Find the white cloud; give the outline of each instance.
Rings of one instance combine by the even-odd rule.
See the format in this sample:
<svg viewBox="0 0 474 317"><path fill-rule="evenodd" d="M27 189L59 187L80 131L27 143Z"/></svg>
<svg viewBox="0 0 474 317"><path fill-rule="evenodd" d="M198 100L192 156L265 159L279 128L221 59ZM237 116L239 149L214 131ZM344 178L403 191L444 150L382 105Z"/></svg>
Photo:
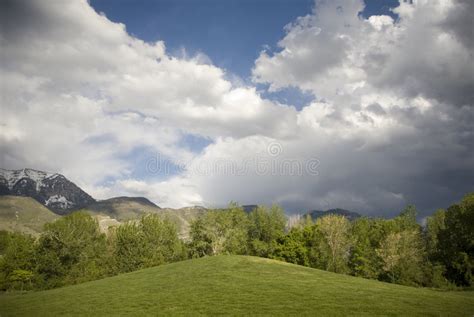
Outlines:
<svg viewBox="0 0 474 317"><path fill-rule="evenodd" d="M416 1L414 5L404 1L393 11L399 15L399 21L395 22L389 16L373 16L368 19L361 18L358 14L363 8L362 0L349 1L317 1L314 14L301 18L287 27L287 35L278 43L282 50L271 55L263 51L256 61L253 75L256 82L270 84L271 89L279 89L283 87L292 86L311 91L318 97L333 100L340 107L349 102L354 104L360 96L376 89L399 96L432 98L458 106L471 104L474 97L474 63L472 63L472 47L467 36L459 35L451 30L470 23L465 19L454 23L452 17L458 15L462 3L454 1ZM449 20L450 28L446 27Z"/></svg>
<svg viewBox="0 0 474 317"><path fill-rule="evenodd" d="M127 34L124 25L111 22L105 16L97 14L86 1L49 3L37 1L19 1L6 5L2 19L6 22L1 34L2 125L2 166L13 168L28 166L50 170L60 170L83 186L101 182L104 178L127 176L134 164L120 157L140 146L146 146L172 160L188 159L192 153L178 145L184 133L194 133L211 139L223 135L245 135L263 132L283 136L291 131L291 124L296 114L294 109L262 100L252 87L234 88L225 78L225 71L210 64L203 54L184 59L167 55L164 42L146 43ZM272 124L277 118L282 122L278 125Z"/></svg>
<svg viewBox="0 0 474 317"><path fill-rule="evenodd" d="M394 213L405 204L411 202L418 203L424 212L458 198L472 188L472 172L474 165L473 140L474 130L469 124L474 115L472 108L473 75L472 50L461 38L449 36L450 32L442 26L452 12L459 11L456 3L419 1L413 5L404 3L395 11L401 16L398 22L387 16L374 16L364 20L358 13L363 9L362 1L340 2L317 2L314 14L300 18L286 28L288 34L279 43L282 50L273 54L264 51L257 60L253 72L255 82L270 83L270 91L292 86L313 92L319 100L305 107L298 113L296 134L290 142L280 141L290 157L302 160L316 156L321 162L319 176L294 179L277 176L266 178L250 173L244 177L228 177L209 181L201 190L206 201L239 199L246 203L253 201L280 202L295 209L335 207L353 208L377 214ZM217 144L223 153L229 153L236 145ZM247 138L234 142L248 142ZM471 102L463 106L463 100Z"/></svg>
<svg viewBox="0 0 474 317"><path fill-rule="evenodd" d="M176 57L167 53L164 42L147 43L128 34L124 25L112 22L92 9L86 1L61 2L17 1L2 13L0 78L1 82L0 154L1 166L8 168L30 167L62 172L99 199L119 195L144 195L162 206L208 205L221 206L232 200L245 204L277 202L294 211L340 207L372 214L393 214L408 202L418 203L424 212L457 199L473 186L474 172L473 49L465 12L471 3L460 1L417 1L413 4L403 2L395 11L401 19L395 21L387 16L361 17L362 1L318 1L313 12L286 27L287 35L279 42L280 52L261 52L253 70L253 80L258 83L269 83L271 91L291 86L314 93L316 99L300 111L262 98L254 87L243 84L216 66L204 55ZM186 162L184 172L165 178L132 176L137 163L132 154L138 148L145 148L176 164ZM182 141L189 134L205 137L211 143L199 153L192 152ZM277 167L277 171L261 171L261 162ZM276 144L277 156L270 154L267 147ZM302 175L294 171L300 166L304 169Z"/></svg>

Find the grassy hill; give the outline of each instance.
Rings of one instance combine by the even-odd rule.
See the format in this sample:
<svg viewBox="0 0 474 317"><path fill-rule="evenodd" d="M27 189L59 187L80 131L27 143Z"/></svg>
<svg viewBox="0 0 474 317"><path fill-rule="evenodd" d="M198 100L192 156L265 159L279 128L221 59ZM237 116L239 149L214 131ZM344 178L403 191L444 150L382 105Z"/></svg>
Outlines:
<svg viewBox="0 0 474 317"><path fill-rule="evenodd" d="M28 197L12 196L0 196L0 230L19 231L37 236L42 230L44 223L51 222L60 217L48 209L32 198Z"/></svg>
<svg viewBox="0 0 474 317"><path fill-rule="evenodd" d="M21 294L0 294L0 316L25 315L125 315L213 315L217 314L238 315L318 315L325 316L338 315L431 316L472 316L474 312L474 293L466 291L448 292L408 287L336 274L277 261L247 256L217 256L185 261L144 270L92 282L46 291Z"/></svg>

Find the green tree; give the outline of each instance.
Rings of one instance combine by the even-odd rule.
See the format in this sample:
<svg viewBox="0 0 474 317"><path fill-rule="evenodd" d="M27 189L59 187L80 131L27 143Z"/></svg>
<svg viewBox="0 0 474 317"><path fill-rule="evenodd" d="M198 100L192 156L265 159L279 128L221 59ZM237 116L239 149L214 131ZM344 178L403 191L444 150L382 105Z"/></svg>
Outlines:
<svg viewBox="0 0 474 317"><path fill-rule="evenodd" d="M426 218L426 225L424 229L424 234L427 257L430 263L426 263L427 271L427 285L440 288L447 288L451 283L445 278L446 267L440 259L439 236L440 232L446 228L445 223L446 211L442 209L439 209L432 215Z"/></svg>
<svg viewBox="0 0 474 317"><path fill-rule="evenodd" d="M4 247L3 254L0 258L0 287L3 289L12 289L16 287L23 272L29 272L34 273L36 261L35 256L35 241L32 236L16 232L10 233L10 232L3 235L4 243L3 241ZM37 276L31 276L29 281L31 282ZM21 283L23 289L23 282L22 284Z"/></svg>
<svg viewBox="0 0 474 317"><path fill-rule="evenodd" d="M154 214L149 214L144 216L138 221L131 221L118 227L112 237L115 245L114 249L115 261L119 272L128 272L139 269L177 261L183 258L185 255L184 245L178 236L178 232L175 224L167 218L163 218Z"/></svg>
<svg viewBox="0 0 474 317"><path fill-rule="evenodd" d="M422 238L419 230L414 229L412 230L406 230L399 232L393 232L388 234L382 242L380 246L376 251L382 260L383 265L382 267L390 282L408 285L422 285L424 281L424 267L425 259Z"/></svg>
<svg viewBox="0 0 474 317"><path fill-rule="evenodd" d="M474 279L473 275L474 265L474 193L470 193L464 197L460 204L450 206L445 214L444 228L440 228L437 236L438 244L438 254L437 258L446 268L445 276L449 280L460 286L472 286Z"/></svg>
<svg viewBox="0 0 474 317"><path fill-rule="evenodd" d="M441 231L446 229L445 223L446 211L442 209L438 209L432 216L426 218L425 236L426 240L427 251L430 256L431 260L435 260L439 252L439 245L438 236Z"/></svg>
<svg viewBox="0 0 474 317"><path fill-rule="evenodd" d="M0 255L3 255L6 249L7 249L8 243L10 237L9 236L10 233L8 231L4 230L0 230Z"/></svg>
<svg viewBox="0 0 474 317"><path fill-rule="evenodd" d="M417 211L415 206L413 205L409 205L403 209L398 216L393 219L393 222L397 228L395 229L399 232L403 231L404 230L408 230L419 229L420 227L416 220L417 215Z"/></svg>
<svg viewBox="0 0 474 317"><path fill-rule="evenodd" d="M230 254L236 254L243 255L248 253L248 233L249 221L247 215L242 208L234 204L233 206L232 203L228 211L226 213L226 217L228 225L228 229L225 233L224 252Z"/></svg>
<svg viewBox="0 0 474 317"><path fill-rule="evenodd" d="M277 240L277 244L272 256L273 258L291 263L307 266L310 264L309 259L309 254L308 241L305 235L304 227L293 227L286 235Z"/></svg>
<svg viewBox="0 0 474 317"><path fill-rule="evenodd" d="M17 287L14 287L18 284L20 285L20 289L22 292L25 288L25 284L27 284L29 290L30 289L32 288L32 281L34 277L34 273L31 271L27 270L17 269L12 272L8 277L9 282L10 282L14 289Z"/></svg>
<svg viewBox="0 0 474 317"><path fill-rule="evenodd" d="M46 287L53 287L63 285L76 283L99 278L107 274L106 256L107 252L106 237L100 230L98 223L93 217L83 212L75 212L45 225L44 231L39 238L37 250L37 270L46 282Z"/></svg>
<svg viewBox="0 0 474 317"><path fill-rule="evenodd" d="M197 219L191 224L189 249L192 257L199 257L207 255L230 254L247 254L248 226L248 218L243 209L235 204L231 204L228 209L220 210L215 210L209 211Z"/></svg>
<svg viewBox="0 0 474 317"><path fill-rule="evenodd" d="M316 221L317 239L319 243L317 246L319 249L321 260L326 270L341 273L348 272L348 262L350 253L351 241L350 233L351 225L349 221L346 217L338 215L330 215L320 218Z"/></svg>
<svg viewBox="0 0 474 317"><path fill-rule="evenodd" d="M210 223L209 217L200 216L191 223L190 230L190 241L188 245L189 251L191 257L202 257L208 255L212 255L214 251L212 246L213 240L213 234L209 232L208 228Z"/></svg>
<svg viewBox="0 0 474 317"><path fill-rule="evenodd" d="M366 217L362 217L354 221L351 234L353 238L353 242L350 259L350 267L353 275L367 278L376 279L378 278L381 272L381 265L380 257L377 255L376 250L380 245L383 235L383 219L370 219Z"/></svg>
<svg viewBox="0 0 474 317"><path fill-rule="evenodd" d="M250 252L253 255L264 257L271 257L276 247L278 239L284 236L285 233L286 219L285 215L281 207L275 205L270 208L259 206L249 214L249 228L248 232Z"/></svg>

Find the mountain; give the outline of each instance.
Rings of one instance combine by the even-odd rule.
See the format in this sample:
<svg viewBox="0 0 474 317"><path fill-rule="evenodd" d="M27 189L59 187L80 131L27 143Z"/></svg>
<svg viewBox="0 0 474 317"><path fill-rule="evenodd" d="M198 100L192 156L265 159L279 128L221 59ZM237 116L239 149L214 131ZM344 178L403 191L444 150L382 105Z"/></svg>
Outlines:
<svg viewBox="0 0 474 317"><path fill-rule="evenodd" d="M143 215L149 213L159 213L162 209L144 197L128 197L122 196L120 197L116 197L104 200L99 200L82 208L93 213L109 216L121 222L131 220L137 219Z"/></svg>
<svg viewBox="0 0 474 317"><path fill-rule="evenodd" d="M198 206L179 208L181 209L161 208L144 197L116 197L105 200L98 201L86 206L83 210L97 217L108 217L119 222L124 222L137 219L146 214L157 214L166 217L172 221L177 225L178 231L181 238L186 239L189 237L190 223L195 219L207 211L207 209L203 207Z"/></svg>
<svg viewBox="0 0 474 317"><path fill-rule="evenodd" d="M77 210L82 210L89 213L97 219L102 230L106 231L109 226L116 226L125 221L136 220L146 214L153 213L167 217L176 224L180 235L184 239L188 239L191 221L207 211L204 207L196 206L177 209L167 208L161 208L144 197L127 197L123 196L97 201L61 174L51 173L26 168L21 170L12 170L0 169L0 229L15 230L35 234L41 231L44 223L53 221L60 215L65 215Z"/></svg>
<svg viewBox="0 0 474 317"><path fill-rule="evenodd" d="M337 208L333 208L335 209L329 209L325 211L316 210L312 210L306 213L303 217L307 216L305 215L310 215L313 221L314 220L329 215L341 215L346 217L351 221L361 217L360 213L350 211L348 210Z"/></svg>
<svg viewBox="0 0 474 317"><path fill-rule="evenodd" d="M241 206L243 210L247 213L249 213L258 208L258 205L243 205Z"/></svg>
<svg viewBox="0 0 474 317"><path fill-rule="evenodd" d="M62 215L67 214L74 210L82 208L95 202L93 198L61 174L55 173L49 173L26 168L21 170L12 170L0 169L0 195L9 195L31 197L43 205L57 214Z"/></svg>
<svg viewBox="0 0 474 317"><path fill-rule="evenodd" d="M34 199L30 197L4 195L0 197L0 230L20 232L37 236L42 232L46 223L51 223L62 216L53 212L38 202ZM90 213L97 221L102 232L107 232L110 227L115 227L121 224L115 219L108 216L94 213Z"/></svg>
<svg viewBox="0 0 474 317"><path fill-rule="evenodd" d="M160 208L160 207L155 204L148 199L144 197L138 197L118 196L120 197L115 197L105 200L99 201L100 203L115 204L130 202L134 202L142 205L151 207Z"/></svg>
<svg viewBox="0 0 474 317"><path fill-rule="evenodd" d="M40 232L42 232L44 224L51 222L61 217L56 214L32 198L28 197L2 195L4 196L0 196L0 230L17 231L38 236Z"/></svg>

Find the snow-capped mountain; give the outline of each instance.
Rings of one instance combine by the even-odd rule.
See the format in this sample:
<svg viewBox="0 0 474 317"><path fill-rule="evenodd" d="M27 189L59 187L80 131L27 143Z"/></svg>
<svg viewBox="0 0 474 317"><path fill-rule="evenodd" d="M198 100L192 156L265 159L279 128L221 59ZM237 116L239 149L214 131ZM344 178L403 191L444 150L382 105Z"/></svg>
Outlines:
<svg viewBox="0 0 474 317"><path fill-rule="evenodd" d="M0 169L0 195L6 195L27 196L33 198L53 211L58 214L66 214L70 211L78 209L86 206L96 201L92 197L62 175L55 173L49 173L26 168L21 170L10 170Z"/></svg>

